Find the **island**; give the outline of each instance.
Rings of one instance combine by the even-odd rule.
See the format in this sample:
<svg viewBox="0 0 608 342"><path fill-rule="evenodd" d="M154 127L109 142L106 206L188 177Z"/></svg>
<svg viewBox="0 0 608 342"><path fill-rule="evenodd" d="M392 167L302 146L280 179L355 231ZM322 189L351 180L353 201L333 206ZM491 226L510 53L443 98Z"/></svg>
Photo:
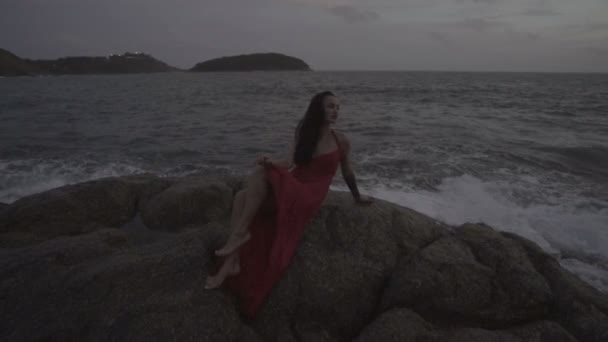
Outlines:
<svg viewBox="0 0 608 342"><path fill-rule="evenodd" d="M112 54L108 56L92 56L66 57L57 59L33 60L21 58L8 51L0 49L0 76L44 75L85 74L114 74L147 73L178 71L178 69L167 64L147 54L138 52L127 52L123 54Z"/></svg>
<svg viewBox="0 0 608 342"><path fill-rule="evenodd" d="M256 53L233 56L229 56L208 60L197 64L189 71L198 72L212 72L235 71L311 71L311 69L305 62L300 59L282 54L278 53Z"/></svg>

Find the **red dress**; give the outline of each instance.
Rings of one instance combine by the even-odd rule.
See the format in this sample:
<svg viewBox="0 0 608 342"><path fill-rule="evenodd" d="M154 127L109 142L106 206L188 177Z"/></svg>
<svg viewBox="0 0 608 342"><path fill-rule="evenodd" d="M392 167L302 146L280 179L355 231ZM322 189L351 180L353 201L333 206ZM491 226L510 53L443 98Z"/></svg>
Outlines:
<svg viewBox="0 0 608 342"><path fill-rule="evenodd" d="M295 167L291 172L284 168L269 165L266 169L266 176L273 190L269 195L267 200L272 202L262 206L249 225L250 239L240 247L240 273L226 279L223 285L238 297L242 312L249 317L254 317L266 297L285 272L295 252L306 225L317 212L326 196L340 161L340 146L333 130L331 132L337 142L337 150L314 157L308 165ZM263 210L269 204L275 208L272 210Z"/></svg>

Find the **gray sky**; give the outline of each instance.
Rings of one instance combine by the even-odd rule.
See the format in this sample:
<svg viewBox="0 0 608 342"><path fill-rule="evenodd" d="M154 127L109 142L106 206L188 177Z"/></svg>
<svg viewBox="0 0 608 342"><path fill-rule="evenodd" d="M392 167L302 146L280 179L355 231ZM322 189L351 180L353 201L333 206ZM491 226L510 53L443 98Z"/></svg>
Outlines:
<svg viewBox="0 0 608 342"><path fill-rule="evenodd" d="M259 52L279 52L301 58L317 70L396 70L563 71L608 72L608 0L324 0L21 0L0 0L0 46L26 58L54 58L69 55L105 55L130 51L146 52L174 66L189 68L198 62L226 55Z"/></svg>

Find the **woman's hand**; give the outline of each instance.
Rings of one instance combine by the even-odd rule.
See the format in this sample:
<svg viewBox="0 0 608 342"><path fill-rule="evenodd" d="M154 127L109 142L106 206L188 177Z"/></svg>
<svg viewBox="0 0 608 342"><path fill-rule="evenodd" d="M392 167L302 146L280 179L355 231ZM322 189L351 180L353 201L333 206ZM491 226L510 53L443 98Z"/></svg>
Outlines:
<svg viewBox="0 0 608 342"><path fill-rule="evenodd" d="M373 203L374 202L373 198L364 195L360 195L358 199L357 197L355 200L356 204L361 205L369 205Z"/></svg>
<svg viewBox="0 0 608 342"><path fill-rule="evenodd" d="M257 157L256 161L256 165L265 166L273 164L269 157L262 155L261 155Z"/></svg>

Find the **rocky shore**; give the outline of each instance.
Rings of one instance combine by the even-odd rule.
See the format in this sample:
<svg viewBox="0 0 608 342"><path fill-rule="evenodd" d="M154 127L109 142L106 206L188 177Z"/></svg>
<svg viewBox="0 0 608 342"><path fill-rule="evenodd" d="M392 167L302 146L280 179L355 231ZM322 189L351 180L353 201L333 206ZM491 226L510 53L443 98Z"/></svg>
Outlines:
<svg viewBox="0 0 608 342"><path fill-rule="evenodd" d="M152 174L102 179L66 186L27 197L0 207L0 341L145 341L160 340L264 341L608 341L608 297L577 278L535 244L517 235L499 232L483 224L467 224L453 228L407 208L379 200L369 207L355 206L347 193L332 192L308 228L287 274L276 287L254 321L240 317L232 294L220 290L208 291L202 289L214 252L228 236L227 223L234 193L242 186L240 179L197 176L178 178L158 178Z"/></svg>

